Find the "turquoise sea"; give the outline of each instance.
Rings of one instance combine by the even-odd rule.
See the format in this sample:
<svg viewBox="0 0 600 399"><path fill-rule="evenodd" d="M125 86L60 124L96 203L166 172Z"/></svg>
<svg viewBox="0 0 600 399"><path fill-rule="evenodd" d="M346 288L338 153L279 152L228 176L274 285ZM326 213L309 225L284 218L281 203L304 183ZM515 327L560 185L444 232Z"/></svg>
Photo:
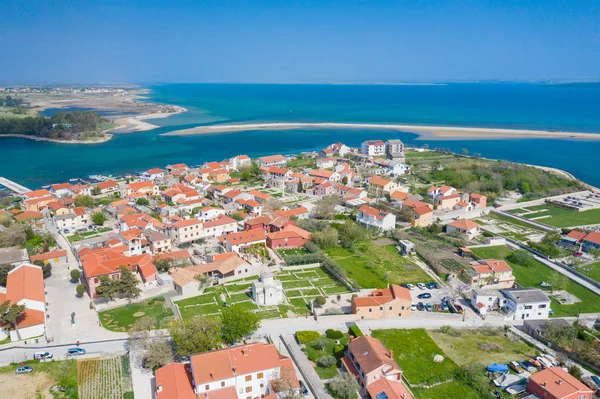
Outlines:
<svg viewBox="0 0 600 399"><path fill-rule="evenodd" d="M254 131L193 136L160 136L160 133L209 124L266 122L331 122L386 123L538 129L583 132L600 132L600 85L486 84L452 84L433 85L281 85L249 84L169 84L150 87L149 100L183 106L190 112L149 121L161 127L150 132L118 134L109 142L96 145L67 145L12 138L0 138L0 175L32 188L77 177L86 177L92 174L119 174L138 172L152 167L181 162L194 165L211 160L219 160L244 153L252 157L276 153L286 154L319 149L338 140L355 147L367 138L399 138L409 145L445 148L460 152L462 148L489 157L560 168L591 184L600 186L600 177L595 166L600 150L600 142L589 140L555 139L510 139L427 141L417 139L415 134L367 129L316 129Z"/></svg>

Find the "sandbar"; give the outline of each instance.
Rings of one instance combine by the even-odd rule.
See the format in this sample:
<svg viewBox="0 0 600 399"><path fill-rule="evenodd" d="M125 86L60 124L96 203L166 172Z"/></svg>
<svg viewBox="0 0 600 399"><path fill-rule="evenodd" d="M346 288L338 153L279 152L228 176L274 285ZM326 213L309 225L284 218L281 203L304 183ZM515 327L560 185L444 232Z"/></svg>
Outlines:
<svg viewBox="0 0 600 399"><path fill-rule="evenodd" d="M381 130L392 130L402 132L419 134L419 140L458 140L467 139L476 140L505 138L509 139L528 138L549 138L572 139L600 140L600 133L588 133L555 131L512 129L445 126L430 126L394 124L346 123L325 122L321 123L263 123L201 126L192 128L163 133L164 136L175 136L241 132L255 130L282 130L312 128L366 129Z"/></svg>

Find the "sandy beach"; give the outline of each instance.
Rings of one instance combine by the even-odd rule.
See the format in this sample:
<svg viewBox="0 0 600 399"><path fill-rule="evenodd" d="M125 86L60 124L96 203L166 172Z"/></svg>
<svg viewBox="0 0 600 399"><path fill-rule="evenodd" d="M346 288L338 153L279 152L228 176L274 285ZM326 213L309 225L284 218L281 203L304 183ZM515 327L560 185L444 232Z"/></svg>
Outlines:
<svg viewBox="0 0 600 399"><path fill-rule="evenodd" d="M159 127L144 120L153 119L164 118L187 111L188 110L182 107L178 107L178 111L169 113L157 113L145 114L115 119L115 121L119 126L112 129L113 133L127 133L145 131L152 130Z"/></svg>
<svg viewBox="0 0 600 399"><path fill-rule="evenodd" d="M0 138L7 137L22 138L37 141L41 141L57 143L62 144L98 144L106 142L113 138L111 134L105 134L105 136L97 140L83 141L63 140L47 138L31 136L30 135L12 134L4 134L0 136Z"/></svg>
<svg viewBox="0 0 600 399"><path fill-rule="evenodd" d="M164 133L162 135L168 136L242 132L252 130L281 130L311 128L369 129L378 130L391 130L418 134L420 140L454 140L469 139L473 140L507 138L548 138L600 140L600 133L560 132L536 130L507 129L463 127L406 125L402 124L370 124L348 123L256 123L254 124L232 125L222 125L204 126Z"/></svg>

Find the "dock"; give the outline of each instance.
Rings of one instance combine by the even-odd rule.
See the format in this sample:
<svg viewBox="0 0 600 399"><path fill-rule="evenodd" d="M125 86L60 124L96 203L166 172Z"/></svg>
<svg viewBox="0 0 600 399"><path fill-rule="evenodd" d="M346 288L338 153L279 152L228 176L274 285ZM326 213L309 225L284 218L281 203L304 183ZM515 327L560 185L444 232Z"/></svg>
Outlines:
<svg viewBox="0 0 600 399"><path fill-rule="evenodd" d="M27 192L31 191L30 189L8 179L3 177L0 177L0 185L13 192L17 194L22 195Z"/></svg>

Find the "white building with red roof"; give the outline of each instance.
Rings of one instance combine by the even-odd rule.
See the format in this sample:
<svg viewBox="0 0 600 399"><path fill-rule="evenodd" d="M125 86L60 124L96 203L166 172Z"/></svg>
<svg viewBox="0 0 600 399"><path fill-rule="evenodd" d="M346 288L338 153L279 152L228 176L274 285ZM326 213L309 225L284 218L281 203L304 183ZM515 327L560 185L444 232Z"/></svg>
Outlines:
<svg viewBox="0 0 600 399"><path fill-rule="evenodd" d="M352 297L351 310L359 320L368 319L410 317L412 300L409 289L392 284L387 288L374 290L370 296L360 297Z"/></svg>
<svg viewBox="0 0 600 399"><path fill-rule="evenodd" d="M473 287L501 289L505 289L512 288L515 283L515 278L511 267L504 260L498 260L489 259L485 260L481 260L477 263L471 264L471 284Z"/></svg>
<svg viewBox="0 0 600 399"><path fill-rule="evenodd" d="M281 154L277 154L277 155L266 156L262 157L259 158L259 163L260 167L282 166L286 165L287 161L285 157Z"/></svg>
<svg viewBox="0 0 600 399"><path fill-rule="evenodd" d="M356 218L356 222L366 227L371 227L376 228L382 230L391 230L395 228L396 222L396 216L391 213L373 208L367 205L364 205L359 208Z"/></svg>
<svg viewBox="0 0 600 399"><path fill-rule="evenodd" d="M385 148L386 150L385 143L381 140L367 140L361 144L361 154L371 156L381 156L385 155Z"/></svg>
<svg viewBox="0 0 600 399"><path fill-rule="evenodd" d="M226 235L222 237L222 241L225 247L228 252L241 252L245 248L250 246L259 245L266 245L266 238L264 230L260 229L253 229L255 230L250 230L233 233Z"/></svg>
<svg viewBox="0 0 600 399"><path fill-rule="evenodd" d="M164 172L162 169L158 168L153 168L143 172L140 176L141 180L146 180L153 181L164 177Z"/></svg>
<svg viewBox="0 0 600 399"><path fill-rule="evenodd" d="M200 398L223 399L237 399L260 398L276 399L277 387L290 385L296 391L299 387L299 383L294 371L293 364L290 358L279 354L274 344L254 343L205 352L191 356L190 363L183 365L173 363L156 370L156 386L155 399L196 399ZM278 385L279 379L286 382Z"/></svg>
<svg viewBox="0 0 600 399"><path fill-rule="evenodd" d="M466 235L470 240L478 236L480 232L480 225L468 219L458 219L447 224L446 231L448 234L457 233Z"/></svg>
<svg viewBox="0 0 600 399"><path fill-rule="evenodd" d="M43 274L41 267L30 264L21 264L8 272L5 292L0 294L0 304L9 300L11 305L25 305L25 311L17 320L17 329L15 330L13 326L5 325L0 334L0 337L4 338L9 334L12 341L27 339L45 335L46 306L45 308L45 288Z"/></svg>

